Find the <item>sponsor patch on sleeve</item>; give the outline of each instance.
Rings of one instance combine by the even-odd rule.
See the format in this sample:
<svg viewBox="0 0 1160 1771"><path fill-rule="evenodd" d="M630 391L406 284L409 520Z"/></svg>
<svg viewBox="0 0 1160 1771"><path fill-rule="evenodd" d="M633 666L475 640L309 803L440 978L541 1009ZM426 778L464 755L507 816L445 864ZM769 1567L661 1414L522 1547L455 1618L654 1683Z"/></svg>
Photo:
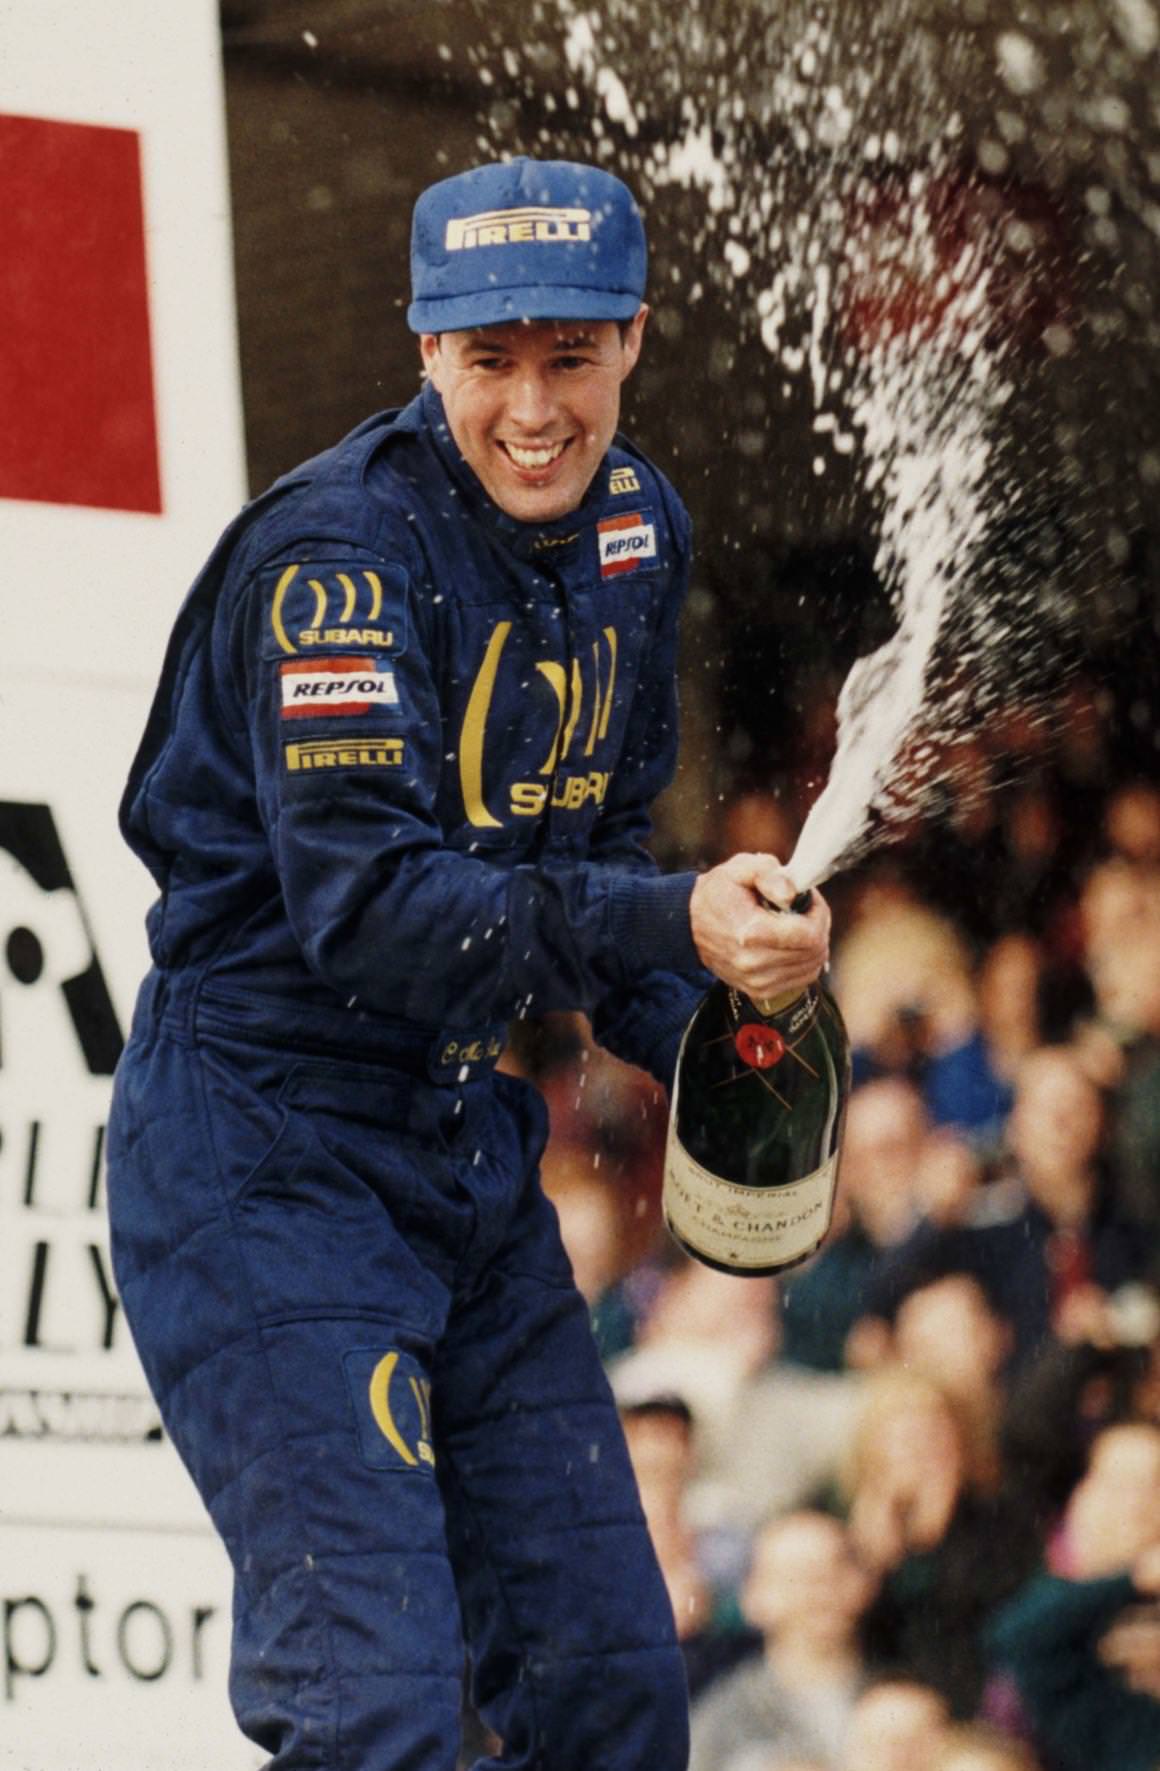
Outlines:
<svg viewBox="0 0 1160 1771"><path fill-rule="evenodd" d="M405 758L405 743L403 738L378 735L356 736L286 742L283 747L285 765L288 773L299 774L338 769L374 768L390 768L402 766Z"/></svg>
<svg viewBox="0 0 1160 1771"><path fill-rule="evenodd" d="M382 561L371 564L347 559L331 561L312 560L282 564L263 573L267 612L263 655L274 658L309 657L336 651L400 655L407 647L407 574L400 565Z"/></svg>
<svg viewBox="0 0 1160 1771"><path fill-rule="evenodd" d="M633 571L657 561L657 538L655 525L649 512L637 510L603 519L597 523L598 554L601 577L605 578Z"/></svg>
<svg viewBox="0 0 1160 1771"><path fill-rule="evenodd" d="M399 706L399 694L391 662L380 656L319 655L288 660L279 666L282 720L363 715L374 709L390 709Z"/></svg>

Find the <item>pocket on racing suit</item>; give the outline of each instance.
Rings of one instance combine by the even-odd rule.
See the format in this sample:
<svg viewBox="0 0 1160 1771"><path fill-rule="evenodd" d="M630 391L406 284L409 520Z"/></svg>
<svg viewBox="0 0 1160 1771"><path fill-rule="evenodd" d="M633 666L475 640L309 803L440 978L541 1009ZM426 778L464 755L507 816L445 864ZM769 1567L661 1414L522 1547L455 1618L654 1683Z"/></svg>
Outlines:
<svg viewBox="0 0 1160 1771"><path fill-rule="evenodd" d="M518 1077L500 1073L494 1077L494 1104L484 1152L486 1164L505 1179L507 1196L501 1222L496 1213L496 1234L490 1239L492 1259L497 1270L513 1278L527 1279L559 1289L574 1291L573 1267L562 1241L556 1207L543 1190L540 1167L549 1136L549 1121L546 1103L537 1088Z"/></svg>
<svg viewBox="0 0 1160 1771"><path fill-rule="evenodd" d="M473 1227L474 1209L456 1174L454 1092L421 1083L383 1066L344 1060L263 1058L239 1092L235 1047L226 1062L216 1040L203 1047L207 1110L214 1121L220 1171L245 1258L254 1306L263 1321L295 1315L332 1313L404 1316L419 1334L439 1334L450 1288Z"/></svg>

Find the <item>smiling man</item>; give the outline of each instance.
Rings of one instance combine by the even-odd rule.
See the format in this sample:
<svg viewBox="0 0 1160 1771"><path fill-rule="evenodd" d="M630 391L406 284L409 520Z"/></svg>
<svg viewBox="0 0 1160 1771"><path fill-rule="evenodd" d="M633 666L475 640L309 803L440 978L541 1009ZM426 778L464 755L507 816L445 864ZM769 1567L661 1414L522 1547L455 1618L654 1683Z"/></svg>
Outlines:
<svg viewBox="0 0 1160 1771"><path fill-rule="evenodd" d="M432 383L442 398L447 422L466 461L494 503L526 522L548 521L578 508L613 440L618 418L621 386L639 357L647 309L642 306L633 318L619 326L608 320L581 328L574 323L526 322L441 336L428 333L421 338L422 357Z"/></svg>
<svg viewBox="0 0 1160 1771"><path fill-rule="evenodd" d="M627 187L593 166L515 160L442 181L415 208L410 311L428 380L407 408L377 416L255 500L226 532L182 609L122 809L123 830L161 888L148 926L153 960L118 1077L109 1140L109 1194L118 1285L151 1385L234 1563L236 1588L231 1694L242 1728L270 1754L270 1771L453 1771L465 1652L477 1706L504 1744L492 1765L570 1771L685 1771L688 1728L680 1657L612 1400L538 1171L547 1114L533 1088L495 1070L511 1019L555 1009L587 1011L602 1042L667 1085L708 966L741 989L768 996L806 984L825 961L828 913L770 917L758 899L792 891L773 857L741 855L703 875L660 876L647 851L650 804L676 763L676 624L688 574L689 522L670 485L617 431L621 388L639 356L646 317L644 227Z"/></svg>

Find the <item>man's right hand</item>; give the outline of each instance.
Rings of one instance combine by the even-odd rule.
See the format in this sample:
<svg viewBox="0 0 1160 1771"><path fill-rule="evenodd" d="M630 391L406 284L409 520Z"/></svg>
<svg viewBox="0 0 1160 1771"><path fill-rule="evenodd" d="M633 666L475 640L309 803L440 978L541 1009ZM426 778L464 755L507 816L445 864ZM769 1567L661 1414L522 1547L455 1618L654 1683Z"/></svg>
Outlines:
<svg viewBox="0 0 1160 1771"><path fill-rule="evenodd" d="M691 932L702 963L721 980L754 999L767 999L804 988L818 977L829 958L830 911L815 889L808 913L774 914L762 900L786 907L796 894L796 887L775 856L740 853L697 878L690 903Z"/></svg>

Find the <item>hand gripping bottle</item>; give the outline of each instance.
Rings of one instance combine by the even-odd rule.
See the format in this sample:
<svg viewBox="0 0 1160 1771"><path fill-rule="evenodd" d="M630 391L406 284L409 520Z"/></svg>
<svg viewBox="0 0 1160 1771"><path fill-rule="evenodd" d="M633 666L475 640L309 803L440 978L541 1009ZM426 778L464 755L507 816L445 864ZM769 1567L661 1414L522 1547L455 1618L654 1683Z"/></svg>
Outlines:
<svg viewBox="0 0 1160 1771"><path fill-rule="evenodd" d="M663 1212L672 1235L692 1256L721 1271L757 1276L780 1272L806 1259L820 1244L831 1222L840 1143L850 1085L849 1041L836 1001L821 981L785 997L755 1002L718 980L706 994L687 1027L680 1050L670 1112L663 1191ZM790 909L807 909L809 894L800 894Z"/></svg>

